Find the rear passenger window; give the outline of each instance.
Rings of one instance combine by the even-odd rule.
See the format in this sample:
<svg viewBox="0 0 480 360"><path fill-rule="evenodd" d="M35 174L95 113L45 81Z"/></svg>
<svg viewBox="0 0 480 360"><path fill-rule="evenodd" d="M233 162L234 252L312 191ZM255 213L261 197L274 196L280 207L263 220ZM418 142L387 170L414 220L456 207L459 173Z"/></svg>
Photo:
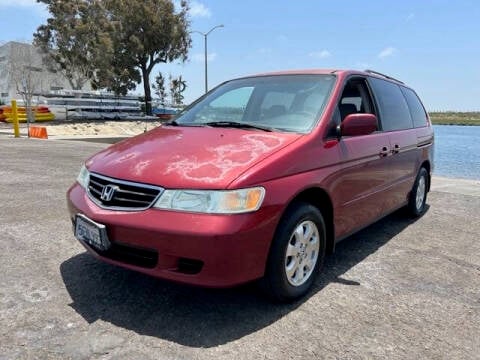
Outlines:
<svg viewBox="0 0 480 360"><path fill-rule="evenodd" d="M378 103L382 126L384 131L400 130L412 128L413 124L409 109L407 103L399 86L391 82L375 78L370 78L370 83Z"/></svg>
<svg viewBox="0 0 480 360"><path fill-rule="evenodd" d="M427 114L423 106L418 97L413 90L401 86L401 90L405 97L408 104L413 121L414 127L420 127L427 126Z"/></svg>

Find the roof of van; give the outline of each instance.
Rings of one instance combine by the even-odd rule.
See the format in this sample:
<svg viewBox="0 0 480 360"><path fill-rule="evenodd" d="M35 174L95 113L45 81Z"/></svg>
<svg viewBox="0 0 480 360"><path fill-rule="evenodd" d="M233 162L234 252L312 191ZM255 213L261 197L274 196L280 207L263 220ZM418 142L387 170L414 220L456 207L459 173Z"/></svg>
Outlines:
<svg viewBox="0 0 480 360"><path fill-rule="evenodd" d="M357 75L372 76L376 77L391 80L403 84L403 82L388 75L372 70L364 70L364 71L348 69L297 69L293 70L289 70L272 72L257 74L253 76L260 76L283 75L302 75L315 74L328 75L328 74L345 76L352 75Z"/></svg>

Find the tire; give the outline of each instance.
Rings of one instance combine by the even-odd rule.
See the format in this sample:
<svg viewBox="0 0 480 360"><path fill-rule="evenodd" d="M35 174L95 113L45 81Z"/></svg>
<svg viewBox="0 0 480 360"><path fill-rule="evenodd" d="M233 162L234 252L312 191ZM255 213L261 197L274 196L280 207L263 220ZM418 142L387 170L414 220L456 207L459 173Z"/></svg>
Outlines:
<svg viewBox="0 0 480 360"><path fill-rule="evenodd" d="M272 299L279 302L288 302L296 299L306 294L311 287L324 262L326 245L326 229L322 214L316 207L306 203L295 203L286 211L279 224L272 243L264 277L260 283L264 292Z"/></svg>
<svg viewBox="0 0 480 360"><path fill-rule="evenodd" d="M429 176L427 171L423 166L419 171L409 197L409 201L407 207L408 212L410 216L415 217L419 217L425 212L426 208L426 204L428 189L429 180Z"/></svg>

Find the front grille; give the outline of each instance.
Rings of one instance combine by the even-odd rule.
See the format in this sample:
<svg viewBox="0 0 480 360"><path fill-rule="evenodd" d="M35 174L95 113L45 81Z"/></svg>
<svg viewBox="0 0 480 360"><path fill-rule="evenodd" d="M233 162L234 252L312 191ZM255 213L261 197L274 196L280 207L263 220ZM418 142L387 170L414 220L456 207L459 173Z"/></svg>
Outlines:
<svg viewBox="0 0 480 360"><path fill-rule="evenodd" d="M162 192L163 188L150 185L131 182L115 179L94 173L90 173L88 192L89 197L98 205L103 208L118 210L124 210L131 211L144 210L153 205Z"/></svg>

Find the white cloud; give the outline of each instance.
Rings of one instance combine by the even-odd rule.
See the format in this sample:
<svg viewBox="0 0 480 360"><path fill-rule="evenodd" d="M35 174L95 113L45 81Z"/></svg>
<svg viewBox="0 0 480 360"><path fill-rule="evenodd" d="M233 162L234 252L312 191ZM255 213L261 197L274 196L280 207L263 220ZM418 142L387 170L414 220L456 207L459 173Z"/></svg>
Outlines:
<svg viewBox="0 0 480 360"><path fill-rule="evenodd" d="M332 54L327 50L320 50L322 51L317 51L309 53L309 56L315 58L320 59L324 59L330 57Z"/></svg>
<svg viewBox="0 0 480 360"><path fill-rule="evenodd" d="M381 51L378 55L378 58L382 59L393 56L394 54L398 52L398 51L396 48L392 47L387 47Z"/></svg>
<svg viewBox="0 0 480 360"><path fill-rule="evenodd" d="M197 53L192 56L192 60L196 62L204 62L205 57L204 53ZM209 53L207 56L207 61L212 62L210 61L214 61L217 57L217 53L213 52L214 53Z"/></svg>
<svg viewBox="0 0 480 360"><path fill-rule="evenodd" d="M193 17L210 17L211 15L211 11L203 4L196 1L192 1L190 7L190 15Z"/></svg>

